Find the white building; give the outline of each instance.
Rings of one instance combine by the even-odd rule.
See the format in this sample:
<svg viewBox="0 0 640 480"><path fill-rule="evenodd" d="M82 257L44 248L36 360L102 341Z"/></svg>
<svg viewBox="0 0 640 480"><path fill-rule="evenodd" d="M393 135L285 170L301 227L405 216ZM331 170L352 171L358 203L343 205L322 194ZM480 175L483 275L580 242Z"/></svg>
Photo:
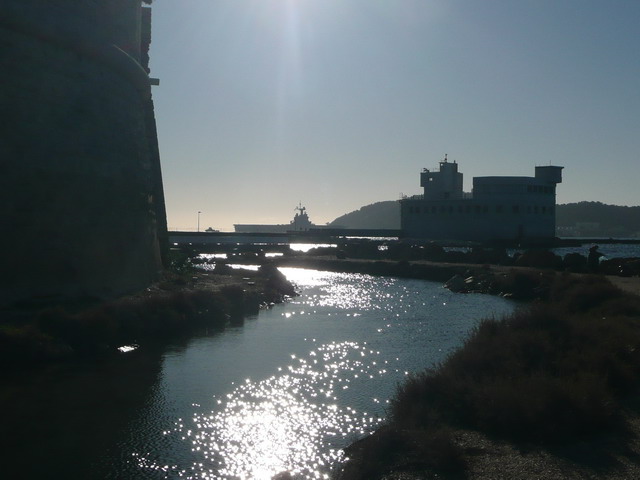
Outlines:
<svg viewBox="0 0 640 480"><path fill-rule="evenodd" d="M555 237L555 211L556 185L562 181L562 166L535 166L535 177L474 177L472 193L463 193L463 175L458 170L458 164L448 162L446 156L435 173L425 169L421 172L421 186L425 189L423 194L401 199L401 227L404 238L422 238L434 240L459 240L480 241L503 240L532 241L549 240Z"/></svg>

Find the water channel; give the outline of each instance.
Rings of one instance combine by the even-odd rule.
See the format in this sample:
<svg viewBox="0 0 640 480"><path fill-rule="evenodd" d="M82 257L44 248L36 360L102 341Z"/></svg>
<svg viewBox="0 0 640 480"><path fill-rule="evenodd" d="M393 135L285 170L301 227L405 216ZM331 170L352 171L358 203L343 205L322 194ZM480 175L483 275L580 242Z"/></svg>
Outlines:
<svg viewBox="0 0 640 480"><path fill-rule="evenodd" d="M55 425L50 440L34 433L24 434L30 453L21 457L44 463L39 472L65 471L65 465L94 472L97 478L269 479L275 474L287 470L296 478L327 478L332 468L341 458L341 448L375 428L385 415L385 409L396 385L408 374L436 364L458 346L481 317L500 316L514 309L514 303L494 296L453 294L437 283L412 280L283 268L285 275L298 286L301 296L263 311L240 326L214 334L190 339L157 354L157 363L137 359L128 364L124 354L118 367L65 372L47 380L47 401L57 401ZM32 399L22 403L17 414L32 415L32 421L52 423L37 390L44 385L32 386ZM89 390L89 400L77 399ZM136 385L140 387L136 395L129 393ZM59 432L69 428L68 436Z"/></svg>

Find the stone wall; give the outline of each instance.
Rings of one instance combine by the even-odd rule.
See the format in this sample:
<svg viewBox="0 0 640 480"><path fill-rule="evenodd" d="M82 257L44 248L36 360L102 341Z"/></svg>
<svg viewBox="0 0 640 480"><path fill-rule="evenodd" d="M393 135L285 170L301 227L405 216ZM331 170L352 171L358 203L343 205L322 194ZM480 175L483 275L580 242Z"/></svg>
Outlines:
<svg viewBox="0 0 640 480"><path fill-rule="evenodd" d="M155 124L148 75L140 63L140 0L3 0L0 10L0 177L0 305L36 298L80 297L85 296L104 298L145 287L156 278L162 267L160 238L166 238L166 225Z"/></svg>

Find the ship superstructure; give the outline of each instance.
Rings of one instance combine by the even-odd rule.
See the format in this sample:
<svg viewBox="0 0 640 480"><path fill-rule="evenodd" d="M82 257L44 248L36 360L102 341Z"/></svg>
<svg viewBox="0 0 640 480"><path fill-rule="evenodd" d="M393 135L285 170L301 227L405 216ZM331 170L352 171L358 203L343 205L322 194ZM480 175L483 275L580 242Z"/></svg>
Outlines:
<svg viewBox="0 0 640 480"><path fill-rule="evenodd" d="M310 220L305 207L300 204L294 208L296 212L292 220L287 224L234 224L235 233L277 233L300 232L306 232L313 228L322 228L322 226L318 226L312 223Z"/></svg>

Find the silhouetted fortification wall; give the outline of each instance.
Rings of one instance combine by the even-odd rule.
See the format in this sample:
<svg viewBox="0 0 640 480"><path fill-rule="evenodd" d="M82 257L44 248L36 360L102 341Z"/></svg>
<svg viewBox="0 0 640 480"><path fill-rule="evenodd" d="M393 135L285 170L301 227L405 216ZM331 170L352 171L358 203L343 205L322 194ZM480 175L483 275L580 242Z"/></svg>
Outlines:
<svg viewBox="0 0 640 480"><path fill-rule="evenodd" d="M141 51L140 0L1 0L0 10L0 305L35 297L84 296L107 297L144 287L156 278L162 267L161 245L166 237L166 221L153 109L146 65L140 65Z"/></svg>

